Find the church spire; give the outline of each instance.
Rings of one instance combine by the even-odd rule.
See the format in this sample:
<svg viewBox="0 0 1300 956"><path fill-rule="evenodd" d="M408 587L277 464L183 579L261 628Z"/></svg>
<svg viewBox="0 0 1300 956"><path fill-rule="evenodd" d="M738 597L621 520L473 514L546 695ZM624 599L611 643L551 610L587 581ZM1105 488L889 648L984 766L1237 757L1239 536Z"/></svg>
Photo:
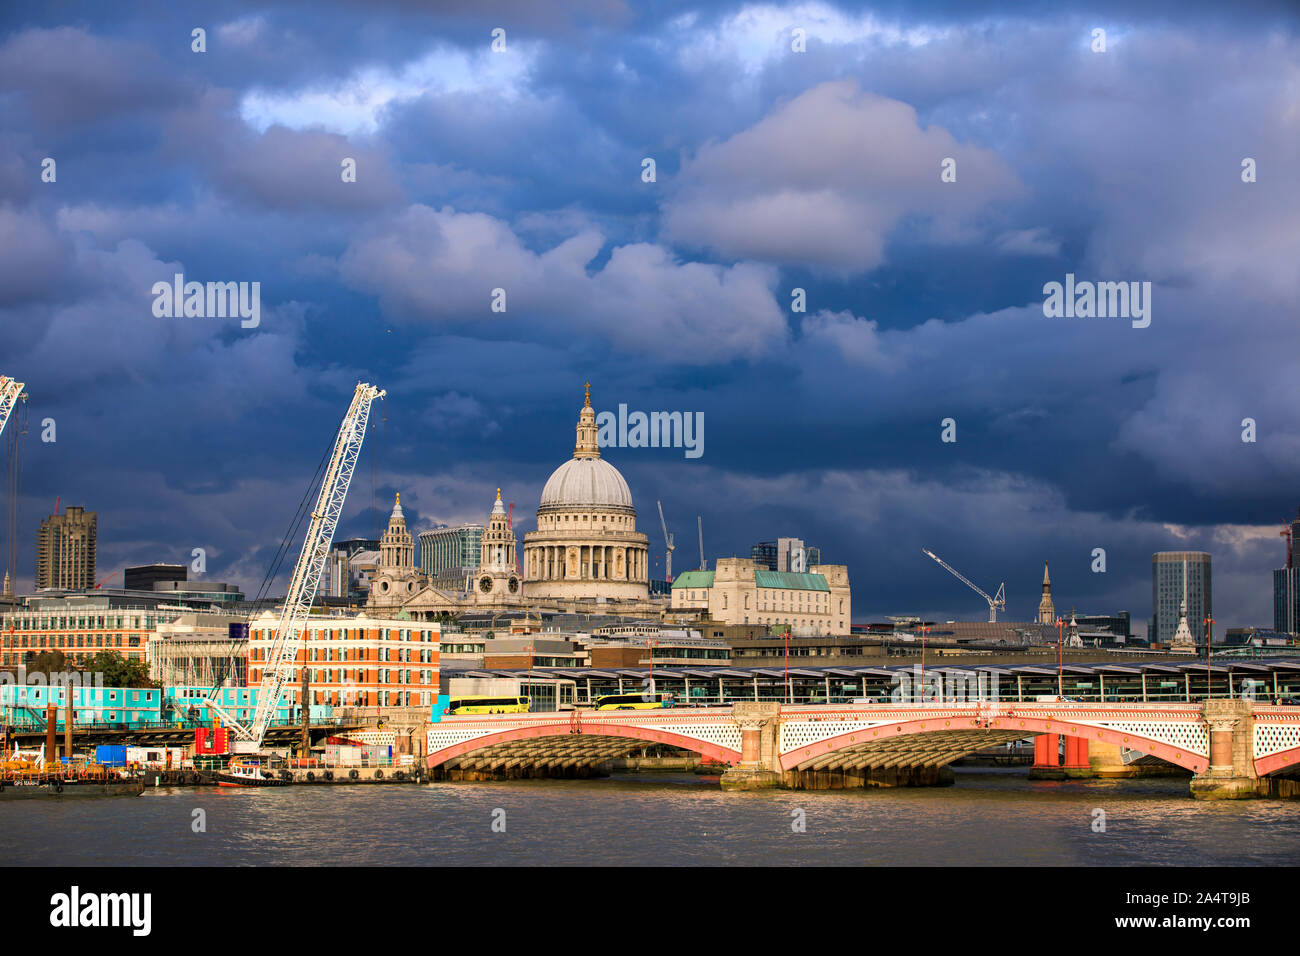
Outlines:
<svg viewBox="0 0 1300 956"><path fill-rule="evenodd" d="M584 403L576 428L576 441L574 453L574 458L601 458L598 440L598 431L595 421L595 414L590 402L590 381L586 385L586 391Z"/></svg>
<svg viewBox="0 0 1300 956"><path fill-rule="evenodd" d="M1051 591L1051 585L1047 562L1045 560L1041 599L1038 612L1038 623L1050 625L1054 622L1055 612Z"/></svg>

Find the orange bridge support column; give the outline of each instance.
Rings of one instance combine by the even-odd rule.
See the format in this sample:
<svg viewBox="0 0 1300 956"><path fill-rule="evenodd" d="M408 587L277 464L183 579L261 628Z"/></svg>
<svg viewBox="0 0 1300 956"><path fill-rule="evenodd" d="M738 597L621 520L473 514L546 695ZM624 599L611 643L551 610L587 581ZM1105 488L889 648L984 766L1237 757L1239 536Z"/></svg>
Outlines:
<svg viewBox="0 0 1300 956"><path fill-rule="evenodd" d="M1093 776L1089 758L1089 742L1085 737L1067 736L1065 740L1065 757L1063 766L1066 776L1074 778Z"/></svg>
<svg viewBox="0 0 1300 956"><path fill-rule="evenodd" d="M1065 775L1061 768L1059 752L1060 735L1052 733L1038 735L1034 739L1034 764L1030 767L1029 775L1030 779L1063 779Z"/></svg>

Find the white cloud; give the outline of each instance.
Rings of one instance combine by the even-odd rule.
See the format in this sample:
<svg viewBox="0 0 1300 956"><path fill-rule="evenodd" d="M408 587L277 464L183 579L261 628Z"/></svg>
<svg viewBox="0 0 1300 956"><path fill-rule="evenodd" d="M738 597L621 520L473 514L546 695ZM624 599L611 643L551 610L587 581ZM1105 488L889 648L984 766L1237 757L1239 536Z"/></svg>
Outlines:
<svg viewBox="0 0 1300 956"><path fill-rule="evenodd" d="M486 93L513 100L521 94L541 47L537 42L510 40L506 52L493 53L487 43L473 53L444 43L422 57L396 69L383 66L361 68L345 78L288 91L251 90L242 97L239 108L240 116L259 133L276 124L295 130L313 128L344 134L376 132L382 124L385 109L427 94Z"/></svg>
<svg viewBox="0 0 1300 956"><path fill-rule="evenodd" d="M351 243L340 260L340 274L351 286L377 294L385 311L398 318L444 321L474 320L505 325L502 335L592 335L631 351L693 364L758 357L787 339L786 320L774 297L775 273L770 267L746 263L728 266L677 261L665 247L641 242L614 247L602 268L589 268L606 242L600 231L588 228L539 253L529 250L505 222L486 215L415 205ZM492 289L505 289L507 313L490 312Z"/></svg>
<svg viewBox="0 0 1300 956"><path fill-rule="evenodd" d="M729 256L804 265L850 275L875 267L883 260L885 239L906 215L928 218L931 237L944 241L971 236L967 221L992 200L1012 198L1021 191L1015 175L992 151L959 142L937 125L922 130L912 106L861 90L853 79L822 83L778 107L758 123L722 142L703 146L684 166L663 214L665 236ZM956 159L957 182L940 181L941 161Z"/></svg>

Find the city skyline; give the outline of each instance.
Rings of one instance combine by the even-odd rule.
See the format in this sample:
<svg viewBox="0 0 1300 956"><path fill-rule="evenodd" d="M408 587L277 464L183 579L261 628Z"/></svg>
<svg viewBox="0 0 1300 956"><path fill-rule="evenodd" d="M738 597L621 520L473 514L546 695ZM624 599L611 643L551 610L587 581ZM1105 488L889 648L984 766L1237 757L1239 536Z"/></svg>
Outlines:
<svg viewBox="0 0 1300 956"><path fill-rule="evenodd" d="M1279 529L1300 500L1292 307L1299 281L1284 241L1299 210L1286 173L1298 160L1284 82L1296 54L1295 19L1281 4L1244 19L1192 4L1177 22L1120 8L1024 15L999 3L880 12L858 5L712 5L663 19L636 7L584 17L454 10L435 18L407 5L334 3L328 32L305 11L217 2L204 12L207 50L192 51L190 12L83 9L72 26L60 13L22 2L7 9L0 54L7 134L0 142L0 234L15 253L0 272L7 364L29 390L16 591L31 588L30 543L56 497L100 512L99 573L207 552L207 578L255 586L358 378L386 387L338 537L377 537L398 490L414 528L483 522L500 486L521 536L532 528L541 486L568 436L578 387L591 380L597 411L671 409L704 416L708 443L699 459L674 448L610 448L634 492L656 575L664 553L651 503L661 499L683 560L702 514L707 556L747 555L754 541L795 533L851 568L860 620L904 611L936 619L979 620L979 600L918 552L928 546L987 590L1008 581L1008 619L1032 620L1043 559L1051 564L1058 607L1149 618L1150 555L1172 549L1214 554L1216 611L1224 625L1270 625ZM1045 316L1043 287L1068 280L1151 282L1149 323ZM178 274L196 282L260 283L260 320L157 316L150 289ZM816 189L783 207L787 184L818 184ZM943 158L957 158L955 182L939 179ZM340 180L341 159L356 160L356 182ZM1107 573L1092 572L1094 548L1106 549ZM1109 29L1106 52L1091 49L1096 28ZM495 288L509 293L505 313L491 311ZM808 34L804 53L790 49L795 26ZM57 160L57 179L41 181L44 158ZM490 49L494 28L506 28L506 50ZM656 160L657 180L643 182L643 159Z"/></svg>

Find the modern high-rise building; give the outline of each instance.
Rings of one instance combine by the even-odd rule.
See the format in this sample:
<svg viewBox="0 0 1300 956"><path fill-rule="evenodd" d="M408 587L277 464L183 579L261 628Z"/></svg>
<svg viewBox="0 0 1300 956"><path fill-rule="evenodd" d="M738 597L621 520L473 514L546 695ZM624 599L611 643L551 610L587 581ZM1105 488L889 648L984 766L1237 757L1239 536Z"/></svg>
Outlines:
<svg viewBox="0 0 1300 956"><path fill-rule="evenodd" d="M129 567L124 570L123 589L130 590L153 591L155 582L187 582L187 567L181 564L152 564L144 566Z"/></svg>
<svg viewBox="0 0 1300 956"><path fill-rule="evenodd" d="M418 566L441 586L451 586L452 582L458 582L457 589L463 588L470 575L476 571L480 563L482 537L486 526L477 524L466 524L455 528L447 527L423 531L418 534Z"/></svg>
<svg viewBox="0 0 1300 956"><path fill-rule="evenodd" d="M343 598L365 597L366 589L354 569L354 560L358 554L374 553L377 559L379 548L379 541L375 539L349 539L335 543L328 556L323 573L321 593L328 597Z"/></svg>
<svg viewBox="0 0 1300 956"><path fill-rule="evenodd" d="M1296 518L1290 522L1285 532L1286 542L1286 561L1284 567L1273 571L1274 612L1274 630L1279 633L1295 635L1300 634L1300 511Z"/></svg>
<svg viewBox="0 0 1300 956"><path fill-rule="evenodd" d="M811 568L822 563L820 548L806 545L802 539L790 537L760 542L751 547L751 559L759 568L774 571L787 571L806 572Z"/></svg>
<svg viewBox="0 0 1300 956"><path fill-rule="evenodd" d="M1187 625L1196 642L1204 642L1206 630L1205 618L1212 615L1211 555L1205 552L1195 551L1171 551L1152 554L1152 629L1148 639L1164 644L1172 642L1178 626L1181 605L1185 589L1187 605Z"/></svg>
<svg viewBox="0 0 1300 956"><path fill-rule="evenodd" d="M777 570L777 543L772 541L758 542L751 547L751 558L759 568L773 571Z"/></svg>
<svg viewBox="0 0 1300 956"><path fill-rule="evenodd" d="M86 512L83 507L68 506L62 514L52 515L43 521L38 532L35 583L37 589L92 589L95 584L97 545L97 512Z"/></svg>

